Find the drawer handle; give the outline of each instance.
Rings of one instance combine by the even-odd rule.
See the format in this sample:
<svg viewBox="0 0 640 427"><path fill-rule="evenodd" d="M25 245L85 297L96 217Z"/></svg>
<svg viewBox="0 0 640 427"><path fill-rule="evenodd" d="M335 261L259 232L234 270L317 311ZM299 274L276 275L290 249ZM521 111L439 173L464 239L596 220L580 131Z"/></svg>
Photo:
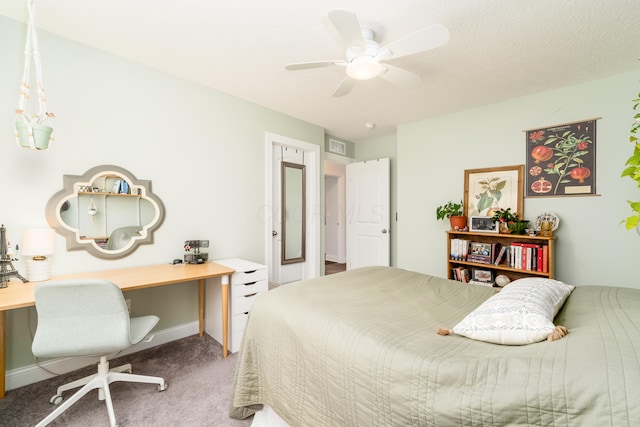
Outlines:
<svg viewBox="0 0 640 427"><path fill-rule="evenodd" d="M256 295L257 295L257 293L254 293L246 295L243 297L247 298L252 297Z"/></svg>
<svg viewBox="0 0 640 427"><path fill-rule="evenodd" d="M249 314L248 310L247 312L245 312L242 314L248 315Z"/></svg>
<svg viewBox="0 0 640 427"><path fill-rule="evenodd" d="M256 272L258 270L251 270L253 271L249 271L243 272L246 274L252 274Z"/></svg>
<svg viewBox="0 0 640 427"><path fill-rule="evenodd" d="M248 286L253 285L257 283L257 281L253 281L255 282L244 283L243 285Z"/></svg>

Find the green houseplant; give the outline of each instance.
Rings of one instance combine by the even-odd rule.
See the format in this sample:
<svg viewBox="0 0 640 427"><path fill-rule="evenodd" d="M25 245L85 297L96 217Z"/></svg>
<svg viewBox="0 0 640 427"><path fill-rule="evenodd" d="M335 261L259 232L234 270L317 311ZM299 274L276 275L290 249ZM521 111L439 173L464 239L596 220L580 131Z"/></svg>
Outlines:
<svg viewBox="0 0 640 427"><path fill-rule="evenodd" d="M634 144L634 149L633 154L627 161L625 165L627 166L623 171L621 176L623 177L627 176L635 181L640 189L640 143L638 137L638 133L640 129L640 92L635 100L633 100L634 104L633 108L635 113L634 116L634 122L630 131L630 142ZM626 229L630 229L637 228L640 222L640 201L633 201L627 200L632 210L632 214L622 221L626 223Z"/></svg>
<svg viewBox="0 0 640 427"><path fill-rule="evenodd" d="M463 204L461 200L458 204L452 201L450 201L445 204L437 207L436 212L437 220L442 220L449 217L451 229L456 230L461 230L467 228L467 220L466 216L463 216Z"/></svg>
<svg viewBox="0 0 640 427"><path fill-rule="evenodd" d="M529 221L521 221L519 220L517 212L512 212L510 207L504 209L500 209L496 210L491 218L493 222L499 222L499 232L506 234L513 232L516 234L524 234L524 229L526 228Z"/></svg>

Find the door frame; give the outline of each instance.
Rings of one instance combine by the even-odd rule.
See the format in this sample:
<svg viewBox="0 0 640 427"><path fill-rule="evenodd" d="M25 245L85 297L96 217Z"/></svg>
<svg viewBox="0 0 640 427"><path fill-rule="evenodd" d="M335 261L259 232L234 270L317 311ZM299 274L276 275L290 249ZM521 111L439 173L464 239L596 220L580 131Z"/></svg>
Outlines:
<svg viewBox="0 0 640 427"><path fill-rule="evenodd" d="M337 184L340 198L338 209L338 215L342 223L342 225L336 237L338 241L339 250L337 263L347 263L346 254L346 169L339 173L332 173L330 165L332 164L344 166L354 162L354 159L331 153L325 153L324 164L324 177L330 176L338 180ZM326 225L324 229L325 237L325 258L326 256L327 229ZM325 205L326 203L326 186L325 188Z"/></svg>
<svg viewBox="0 0 640 427"><path fill-rule="evenodd" d="M274 274L273 267L274 261L272 227L273 216L279 212L279 206L273 206L274 189L273 184L273 146L282 146L304 151L307 170L306 196L307 200L306 217L306 255L305 266L302 279L320 277L321 247L321 240L320 235L321 225L320 221L323 217L320 200L320 146L273 133L265 132L266 181L266 195L265 206L270 207L271 216L265 219L266 252L267 264L269 268L269 280L273 281Z"/></svg>

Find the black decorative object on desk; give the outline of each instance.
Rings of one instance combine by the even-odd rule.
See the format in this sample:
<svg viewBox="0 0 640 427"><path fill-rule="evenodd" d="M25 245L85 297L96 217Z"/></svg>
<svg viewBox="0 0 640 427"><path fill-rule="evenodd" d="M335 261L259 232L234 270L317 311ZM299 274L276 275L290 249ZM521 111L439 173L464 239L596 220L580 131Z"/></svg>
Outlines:
<svg viewBox="0 0 640 427"><path fill-rule="evenodd" d="M23 282L28 282L28 280L19 273L14 267L12 263L13 257L9 254L6 236L6 229L3 224L0 227L0 288L6 288L11 277L15 276Z"/></svg>
<svg viewBox="0 0 640 427"><path fill-rule="evenodd" d="M201 252L200 248L209 248L209 240L186 240L185 243L184 248L187 253L184 254L184 262L190 264L202 264L208 260L208 252Z"/></svg>

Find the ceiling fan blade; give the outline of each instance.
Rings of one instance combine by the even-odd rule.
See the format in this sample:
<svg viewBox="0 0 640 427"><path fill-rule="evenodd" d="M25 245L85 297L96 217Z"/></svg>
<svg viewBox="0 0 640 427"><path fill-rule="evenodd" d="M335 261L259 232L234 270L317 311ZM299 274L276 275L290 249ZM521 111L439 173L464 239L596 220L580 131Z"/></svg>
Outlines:
<svg viewBox="0 0 640 427"><path fill-rule="evenodd" d="M450 32L443 24L434 24L390 43L380 49L382 51L389 50L391 53L391 58L397 58L410 55L439 47L447 43L450 37Z"/></svg>
<svg viewBox="0 0 640 427"><path fill-rule="evenodd" d="M382 69L386 69L379 76L390 83L396 86L404 88L412 87L416 86L421 83L422 79L416 74L405 69L395 66L388 64L384 64Z"/></svg>
<svg viewBox="0 0 640 427"><path fill-rule="evenodd" d="M300 63L295 63L286 65L284 69L291 71L310 69L317 68L331 67L337 65L346 65L346 60L328 60L326 61L320 61Z"/></svg>
<svg viewBox="0 0 640 427"><path fill-rule="evenodd" d="M355 85L356 81L348 77L346 77L340 84L337 88L333 95L335 97L341 97L347 95L352 89Z"/></svg>
<svg viewBox="0 0 640 427"><path fill-rule="evenodd" d="M328 13L328 17L330 21L339 34L344 44L345 49L354 46L359 46L363 51L366 49L361 27L357 16L351 12L343 10L334 10Z"/></svg>

